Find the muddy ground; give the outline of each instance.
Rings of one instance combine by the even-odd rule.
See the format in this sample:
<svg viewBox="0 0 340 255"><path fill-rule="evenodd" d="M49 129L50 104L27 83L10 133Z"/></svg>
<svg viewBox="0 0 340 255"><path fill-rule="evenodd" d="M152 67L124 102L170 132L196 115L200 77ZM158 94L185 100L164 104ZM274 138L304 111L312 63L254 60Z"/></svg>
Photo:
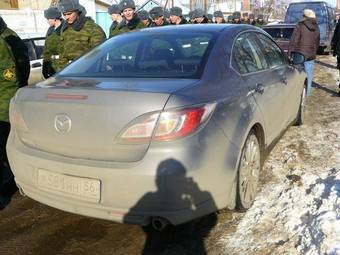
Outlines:
<svg viewBox="0 0 340 255"><path fill-rule="evenodd" d="M4 210L0 212L0 254L97 254L196 254L244 254L249 252L246 247L238 252L226 241L220 241L233 236L246 213L235 212L226 210L204 218L196 222L184 225L175 230L171 228L161 234L149 228L142 228L137 226L118 224L107 221L84 217L57 210L34 201L29 198L15 194L10 205ZM273 149L265 163L261 181L261 189L281 181L294 166L292 164L326 165L333 160L338 160L339 154L330 153L334 139L339 139L340 133L339 125L340 119L340 107L335 80L336 71L334 58L330 56L319 56L315 68L315 88L311 97L307 99L306 112L306 124L302 127L290 127ZM272 246L260 250L257 254L285 254L285 247ZM257 242L261 242L262 237L270 226L265 226L252 231L253 239ZM278 163L282 165L280 172L273 173L273 169ZM300 160L291 162L291 157L296 154ZM322 139L311 140L311 138L320 136L320 129L322 133ZM334 125L333 129L328 125ZM288 246L286 251L292 248Z"/></svg>

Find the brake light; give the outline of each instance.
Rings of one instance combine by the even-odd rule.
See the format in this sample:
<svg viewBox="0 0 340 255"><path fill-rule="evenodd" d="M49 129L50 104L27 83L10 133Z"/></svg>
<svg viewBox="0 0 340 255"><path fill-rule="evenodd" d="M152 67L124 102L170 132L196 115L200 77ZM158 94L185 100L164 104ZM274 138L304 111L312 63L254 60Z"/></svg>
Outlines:
<svg viewBox="0 0 340 255"><path fill-rule="evenodd" d="M208 120L216 105L215 103L176 110L165 111L160 113L154 113L138 118L128 126L120 137L120 143L127 143L131 144L142 143L147 143L152 139L156 141L170 141L175 139L184 137L193 133Z"/></svg>
<svg viewBox="0 0 340 255"><path fill-rule="evenodd" d="M13 98L10 103L9 114L10 121L11 125L24 131L28 131L28 128L22 116L17 109L13 100Z"/></svg>

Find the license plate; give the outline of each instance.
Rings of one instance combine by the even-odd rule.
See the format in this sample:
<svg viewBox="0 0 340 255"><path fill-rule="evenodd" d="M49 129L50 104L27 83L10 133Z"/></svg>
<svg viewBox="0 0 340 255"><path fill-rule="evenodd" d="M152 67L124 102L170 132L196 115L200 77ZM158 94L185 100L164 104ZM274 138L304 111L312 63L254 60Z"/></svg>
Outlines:
<svg viewBox="0 0 340 255"><path fill-rule="evenodd" d="M38 187L54 193L60 193L74 197L78 199L93 202L99 202L100 198L100 181L95 179L71 176L52 172L42 169L38 169Z"/></svg>

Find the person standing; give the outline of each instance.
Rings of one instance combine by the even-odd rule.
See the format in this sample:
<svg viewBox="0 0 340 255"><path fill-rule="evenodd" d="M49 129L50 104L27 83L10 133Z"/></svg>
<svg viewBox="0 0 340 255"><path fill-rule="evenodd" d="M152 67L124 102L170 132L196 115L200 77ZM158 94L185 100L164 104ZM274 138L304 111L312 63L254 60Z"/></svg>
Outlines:
<svg viewBox="0 0 340 255"><path fill-rule="evenodd" d="M145 28L145 26L139 17L137 13L135 13L135 4L133 0L122 0L119 4L120 9L122 13L123 20L117 27L117 28L114 32L113 36L123 33L131 31L137 29Z"/></svg>
<svg viewBox="0 0 340 255"><path fill-rule="evenodd" d="M208 19L205 17L205 13L203 9L198 8L194 10L193 15L196 24L206 24L208 23Z"/></svg>
<svg viewBox="0 0 340 255"><path fill-rule="evenodd" d="M117 29L118 25L122 22L123 19L121 15L120 16L121 12L119 5L115 4L113 5L112 5L108 8L108 12L111 17L112 21L112 23L109 30L109 38L113 37L115 29Z"/></svg>
<svg viewBox="0 0 340 255"><path fill-rule="evenodd" d="M291 55L291 53L296 52L303 54L305 58L304 66L307 74L307 96L311 96L312 89L313 71L314 61L316 57L317 50L319 46L320 40L320 33L318 25L316 21L316 17L314 11L309 9L305 9L303 13L303 17L301 21L299 21L294 29L289 45L289 49L288 54Z"/></svg>
<svg viewBox="0 0 340 255"><path fill-rule="evenodd" d="M20 85L18 80L16 62L14 55L9 45L4 38L0 37L0 210L5 208L9 204L12 194L17 190L13 175L9 167L6 151L6 145L10 130L9 115L9 104L11 99L15 94Z"/></svg>
<svg viewBox="0 0 340 255"><path fill-rule="evenodd" d="M150 19L149 12L145 10L142 10L138 12L138 16L141 20L145 27L149 27L152 23L152 20Z"/></svg>
<svg viewBox="0 0 340 255"><path fill-rule="evenodd" d="M215 23L218 24L222 24L227 22L224 20L224 17L222 11L218 10L219 11L215 11L213 15L214 15Z"/></svg>
<svg viewBox="0 0 340 255"><path fill-rule="evenodd" d="M79 5L79 0L60 0L58 6L59 11L63 14L65 21L61 29L61 44L60 66L58 67L62 68L91 49L103 42L106 38L105 34L102 28L98 25L89 17L85 16L86 11L83 6Z"/></svg>
<svg viewBox="0 0 340 255"><path fill-rule="evenodd" d="M43 65L42 72L45 79L50 77L55 74L58 69L59 71L59 61L61 50L61 41L60 37L61 33L61 29L63 22L60 11L55 7L51 7L44 11L44 15L50 27L49 28L46 35L45 44L43 52Z"/></svg>
<svg viewBox="0 0 340 255"><path fill-rule="evenodd" d="M165 26L169 24L164 16L164 12L162 7L157 6L157 7L152 8L149 13L151 18L153 20L153 24L152 22L151 27Z"/></svg>
<svg viewBox="0 0 340 255"><path fill-rule="evenodd" d="M179 7L178 7L175 6L170 9L170 24L173 25L178 25L187 24L187 20L182 16L182 9Z"/></svg>
<svg viewBox="0 0 340 255"><path fill-rule="evenodd" d="M13 55L15 59L18 77L19 85L21 87L28 85L28 81L30 73L30 61L27 47L23 41L13 30L9 28L0 15L0 36L4 39L11 49Z"/></svg>

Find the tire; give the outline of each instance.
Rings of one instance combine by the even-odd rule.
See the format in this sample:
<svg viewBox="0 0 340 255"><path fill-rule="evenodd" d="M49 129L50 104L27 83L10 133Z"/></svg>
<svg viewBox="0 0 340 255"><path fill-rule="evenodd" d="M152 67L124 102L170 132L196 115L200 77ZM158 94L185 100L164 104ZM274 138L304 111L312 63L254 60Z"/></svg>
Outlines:
<svg viewBox="0 0 340 255"><path fill-rule="evenodd" d="M305 116L304 112L305 108L306 92L306 88L304 88L301 95L300 103L297 117L296 118L295 124L293 125L298 126L299 126L303 125L304 121L304 114Z"/></svg>
<svg viewBox="0 0 340 255"><path fill-rule="evenodd" d="M242 150L238 170L237 186L236 209L240 211L245 211L250 208L254 201L257 191L259 180L259 176L262 166L261 161L262 157L261 152L261 147L258 139L253 129L248 135Z"/></svg>

